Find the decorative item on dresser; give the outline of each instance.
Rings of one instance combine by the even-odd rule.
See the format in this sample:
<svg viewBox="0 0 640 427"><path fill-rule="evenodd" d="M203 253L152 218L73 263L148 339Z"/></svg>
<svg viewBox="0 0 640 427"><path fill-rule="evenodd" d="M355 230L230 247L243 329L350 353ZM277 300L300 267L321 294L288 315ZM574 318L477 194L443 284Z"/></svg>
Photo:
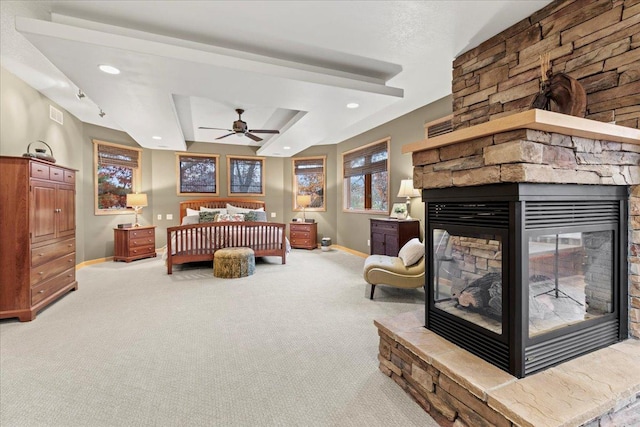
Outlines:
<svg viewBox="0 0 640 427"><path fill-rule="evenodd" d="M370 236L371 254L377 254L397 257L401 247L411 239L415 237L420 237L420 233L419 220L414 219L400 220L392 218L372 218L370 221Z"/></svg>
<svg viewBox="0 0 640 427"><path fill-rule="evenodd" d="M317 247L317 223L308 223L292 222L290 225L290 243L293 248L314 249Z"/></svg>
<svg viewBox="0 0 640 427"><path fill-rule="evenodd" d="M122 261L129 262L140 259L152 257L156 257L155 244L155 226L135 226L131 228L114 228L114 261Z"/></svg>
<svg viewBox="0 0 640 427"><path fill-rule="evenodd" d="M75 170L60 166L36 158L0 156L0 167L2 174L0 185L0 221L2 228L0 235L0 318L16 317L21 321L30 321L36 318L36 313L69 291L78 289L75 272Z"/></svg>

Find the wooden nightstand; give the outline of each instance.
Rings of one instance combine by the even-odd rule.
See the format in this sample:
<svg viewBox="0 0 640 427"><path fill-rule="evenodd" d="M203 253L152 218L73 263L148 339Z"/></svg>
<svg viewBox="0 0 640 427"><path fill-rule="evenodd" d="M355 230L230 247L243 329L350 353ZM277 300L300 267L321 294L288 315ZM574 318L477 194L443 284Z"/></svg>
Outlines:
<svg viewBox="0 0 640 427"><path fill-rule="evenodd" d="M317 245L317 223L309 223L298 222L294 223L290 223L290 243L292 248L316 249Z"/></svg>
<svg viewBox="0 0 640 427"><path fill-rule="evenodd" d="M140 226L142 227L120 228L114 229L114 261L121 261L130 262L139 259L151 257L156 257L155 246L155 226Z"/></svg>
<svg viewBox="0 0 640 427"><path fill-rule="evenodd" d="M420 237L419 220L415 219L403 220L384 218L382 219L370 219L371 249L371 254L377 254L397 257L400 249L406 242L415 237Z"/></svg>

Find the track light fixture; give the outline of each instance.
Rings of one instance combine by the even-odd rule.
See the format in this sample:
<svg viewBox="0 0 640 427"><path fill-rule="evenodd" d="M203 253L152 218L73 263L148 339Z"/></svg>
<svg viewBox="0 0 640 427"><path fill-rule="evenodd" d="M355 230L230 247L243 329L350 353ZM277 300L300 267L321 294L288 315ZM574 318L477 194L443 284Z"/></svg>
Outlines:
<svg viewBox="0 0 640 427"><path fill-rule="evenodd" d="M102 118L107 114L101 109L99 109L99 113L98 115Z"/></svg>
<svg viewBox="0 0 640 427"><path fill-rule="evenodd" d="M80 100L86 96L83 91L79 89L77 95L76 93L76 97Z"/></svg>

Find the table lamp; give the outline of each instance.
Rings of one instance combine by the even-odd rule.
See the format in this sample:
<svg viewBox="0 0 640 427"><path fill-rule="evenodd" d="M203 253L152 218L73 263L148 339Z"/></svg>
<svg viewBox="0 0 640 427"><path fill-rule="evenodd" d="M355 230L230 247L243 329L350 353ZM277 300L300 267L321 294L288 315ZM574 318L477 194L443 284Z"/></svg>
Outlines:
<svg viewBox="0 0 640 427"><path fill-rule="evenodd" d="M148 206L147 195L143 193L130 193L126 195L126 203L127 207L133 207L135 214L135 222L134 227L139 227L140 225L138 222L138 215L142 208Z"/></svg>
<svg viewBox="0 0 640 427"><path fill-rule="evenodd" d="M401 181L401 185L397 197L406 197L407 213L407 219L410 219L410 199L413 197L418 197L420 194L418 190L413 187L413 179L405 179Z"/></svg>
<svg viewBox="0 0 640 427"><path fill-rule="evenodd" d="M306 221L305 210L305 208L309 206L311 202L311 195L306 195L302 194L304 195L297 195L296 199L296 203L298 207L302 207L303 216L303 220Z"/></svg>

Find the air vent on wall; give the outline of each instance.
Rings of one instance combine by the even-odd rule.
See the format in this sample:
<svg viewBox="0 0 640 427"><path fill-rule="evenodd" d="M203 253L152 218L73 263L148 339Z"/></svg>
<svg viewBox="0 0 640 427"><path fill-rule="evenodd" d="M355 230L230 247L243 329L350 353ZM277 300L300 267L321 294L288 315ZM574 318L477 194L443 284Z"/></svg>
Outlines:
<svg viewBox="0 0 640 427"><path fill-rule="evenodd" d="M62 125L63 125L63 112L50 105L50 119Z"/></svg>
<svg viewBox="0 0 640 427"><path fill-rule="evenodd" d="M424 124L425 132L425 139L433 138L440 135L448 133L453 131L453 127L452 123L453 115L450 115Z"/></svg>

